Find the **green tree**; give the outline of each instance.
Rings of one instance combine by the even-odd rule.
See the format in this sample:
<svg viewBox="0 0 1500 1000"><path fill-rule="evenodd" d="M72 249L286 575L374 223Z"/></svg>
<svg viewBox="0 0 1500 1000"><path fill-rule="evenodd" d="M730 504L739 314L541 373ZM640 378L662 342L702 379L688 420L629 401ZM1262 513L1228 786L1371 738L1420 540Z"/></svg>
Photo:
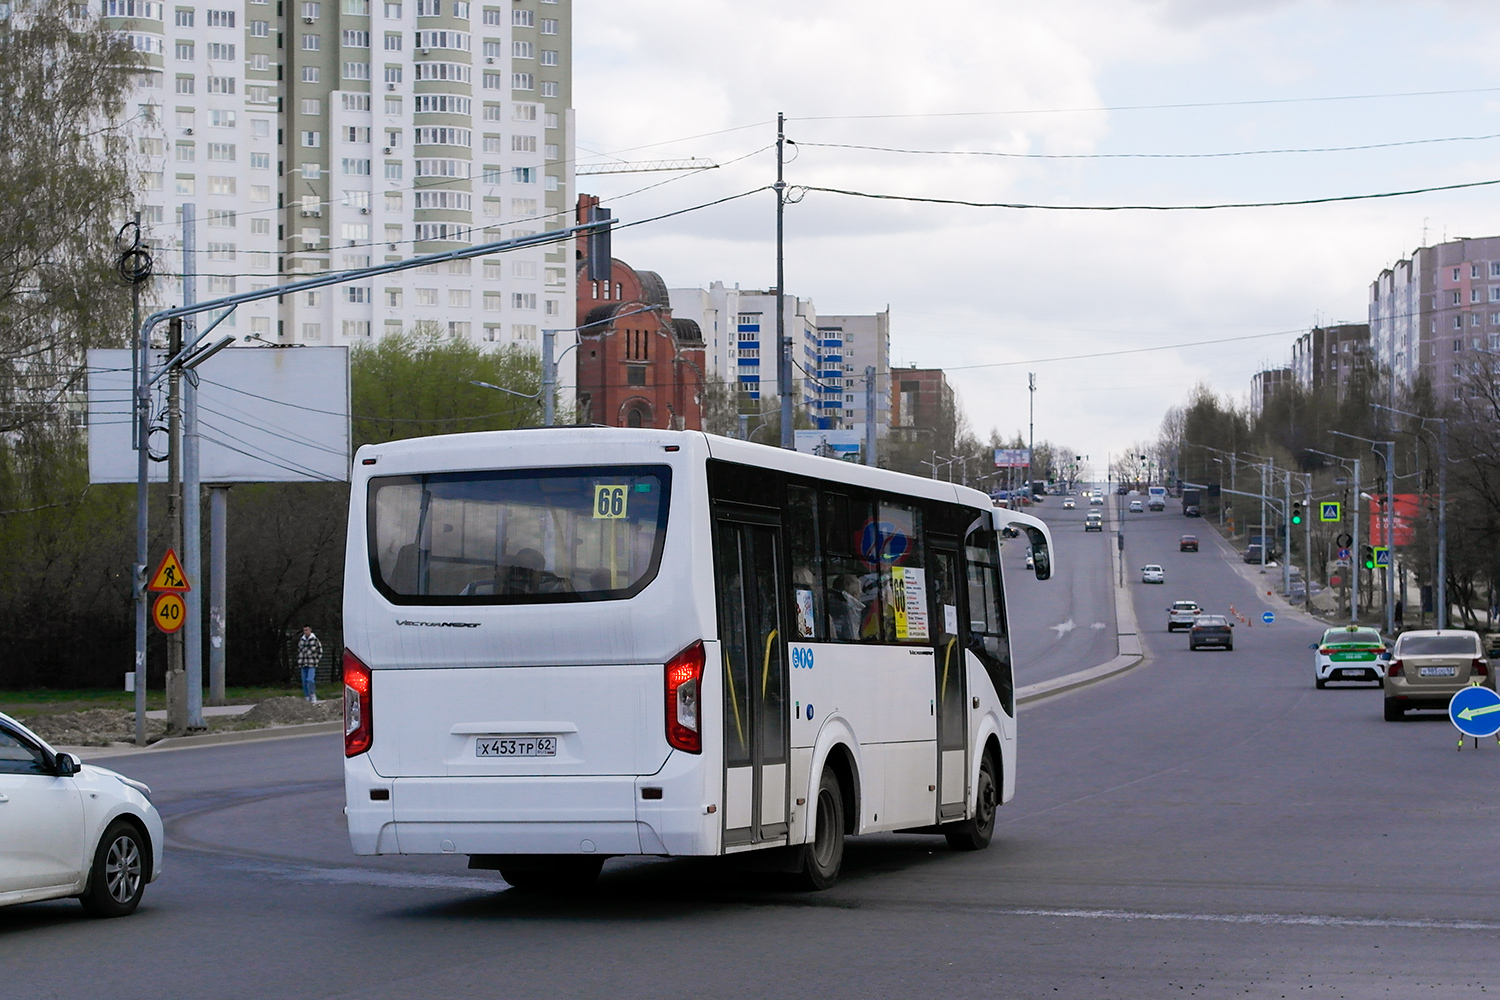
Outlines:
<svg viewBox="0 0 1500 1000"><path fill-rule="evenodd" d="M374 345L358 347L351 358L353 433L355 446L409 437L534 426L541 424L541 367L538 355L515 346L488 352L467 341L449 339L419 331L384 338ZM511 392L476 386L473 382L485 382Z"/></svg>

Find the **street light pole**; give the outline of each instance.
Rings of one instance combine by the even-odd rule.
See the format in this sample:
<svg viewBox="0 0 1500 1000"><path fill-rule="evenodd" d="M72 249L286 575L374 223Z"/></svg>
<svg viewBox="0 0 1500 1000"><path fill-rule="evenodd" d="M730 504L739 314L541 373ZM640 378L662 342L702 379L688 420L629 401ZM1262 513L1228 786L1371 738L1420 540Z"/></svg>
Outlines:
<svg viewBox="0 0 1500 1000"><path fill-rule="evenodd" d="M777 176L774 188L776 196L776 329L778 349L779 386L781 394L781 447L790 450L795 448L792 397L793 380L792 351L785 329L784 262L784 215L786 187L783 176L785 139L784 132L784 114L779 112L777 120Z"/></svg>

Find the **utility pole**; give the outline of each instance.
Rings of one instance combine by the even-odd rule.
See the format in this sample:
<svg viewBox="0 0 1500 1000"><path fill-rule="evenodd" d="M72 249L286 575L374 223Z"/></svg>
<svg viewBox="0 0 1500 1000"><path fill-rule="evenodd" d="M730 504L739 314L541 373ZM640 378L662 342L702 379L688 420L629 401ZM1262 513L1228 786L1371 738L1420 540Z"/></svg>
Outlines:
<svg viewBox="0 0 1500 1000"><path fill-rule="evenodd" d="M1026 471L1027 479L1026 486L1030 489L1033 477L1034 447L1034 402L1036 387L1036 380L1035 373L1028 373L1029 407L1029 427L1027 461Z"/></svg>
<svg viewBox="0 0 1500 1000"><path fill-rule="evenodd" d="M1356 457L1353 461L1354 487L1352 491L1353 513L1352 547L1349 563L1352 571L1351 580L1350 624L1358 624L1359 590L1360 574L1362 570L1360 539L1360 532L1361 464L1361 460Z"/></svg>
<svg viewBox="0 0 1500 1000"><path fill-rule="evenodd" d="M1306 473L1304 487L1304 557L1306 569L1304 577L1304 608L1311 613L1311 588L1313 577L1313 568L1311 538L1312 473Z"/></svg>
<svg viewBox="0 0 1500 1000"><path fill-rule="evenodd" d="M1283 566L1283 594L1290 599L1291 538L1291 472L1287 471L1284 483L1283 529L1285 552L1282 562Z"/></svg>
<svg viewBox="0 0 1500 1000"><path fill-rule="evenodd" d="M225 687L225 673L227 630L226 613L227 581L227 504L228 486L217 484L209 486L210 506L210 548L209 655L209 704L222 706L226 701Z"/></svg>
<svg viewBox="0 0 1500 1000"><path fill-rule="evenodd" d="M543 427L554 427L555 415L555 384L556 378L554 354L555 348L555 330L547 329L542 331L542 386L543 408Z"/></svg>
<svg viewBox="0 0 1500 1000"><path fill-rule="evenodd" d="M186 729L206 729L203 717L202 622L201 526L200 439L198 425L196 377L189 377L182 386L183 424L182 458L183 490L182 522L183 542L181 553L184 573L192 588L183 594L186 615L182 638L185 648L186 692ZM186 203L182 205L183 247L183 305L196 305L196 224L194 203ZM184 317L185 333L190 339L196 327L196 316Z"/></svg>
<svg viewBox="0 0 1500 1000"><path fill-rule="evenodd" d="M1438 456L1439 498L1437 591L1438 605L1437 628L1442 629L1448 626L1448 607L1446 574L1447 560L1446 489L1446 472L1448 460L1447 449L1447 419L1439 419Z"/></svg>
<svg viewBox="0 0 1500 1000"><path fill-rule="evenodd" d="M784 180L784 114L778 111L777 124L777 177L774 187L776 198L776 331L778 347L778 380L781 397L781 447L790 450L795 448L792 394L793 376L791 344L786 334L784 300L784 214L786 186Z"/></svg>
<svg viewBox="0 0 1500 1000"><path fill-rule="evenodd" d="M876 447L877 443L877 413L876 368L871 365L865 367L865 411L866 415L865 430L865 464L873 468L877 465Z"/></svg>
<svg viewBox="0 0 1500 1000"><path fill-rule="evenodd" d="M1268 540L1266 526L1268 477L1270 464L1268 459L1261 465L1261 484L1260 533L1261 561L1262 573L1264 571L1268 562Z"/></svg>
<svg viewBox="0 0 1500 1000"><path fill-rule="evenodd" d="M167 522L169 543L174 550L181 552L183 539L182 506L181 394L182 376L180 368L175 368L169 373L168 417L168 461ZM167 635L168 661L166 683L169 732L184 733L189 726L184 657L184 638L180 629ZM179 316L169 323L168 356L175 358L183 349L183 319Z"/></svg>
<svg viewBox="0 0 1500 1000"><path fill-rule="evenodd" d="M147 575L148 571L149 479L150 387L144 373L149 369L149 342L135 335L141 326L140 307L141 285L151 277L152 261L148 250L141 243L140 214L137 210L132 223L133 240L130 247L116 246L120 251L119 265L121 273L132 286L132 305L133 388L135 415L134 437L137 450L138 477L136 495L136 558L132 569L135 604L135 641L134 672L135 716L134 734L137 746L145 746L146 695L148 676L147 650L148 606Z"/></svg>
<svg viewBox="0 0 1500 1000"><path fill-rule="evenodd" d="M1386 635L1391 635L1394 630L1395 557L1396 549L1394 539L1394 454L1395 440L1384 442L1386 446L1386 486L1384 528L1384 543L1388 550L1388 563L1384 571L1385 581L1385 611L1384 620Z"/></svg>

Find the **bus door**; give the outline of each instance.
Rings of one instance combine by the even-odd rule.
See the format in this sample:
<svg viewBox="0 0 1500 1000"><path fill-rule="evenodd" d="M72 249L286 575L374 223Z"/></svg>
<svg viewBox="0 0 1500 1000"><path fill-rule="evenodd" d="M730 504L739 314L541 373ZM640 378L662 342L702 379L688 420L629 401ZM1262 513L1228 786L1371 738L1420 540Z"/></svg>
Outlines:
<svg viewBox="0 0 1500 1000"><path fill-rule="evenodd" d="M786 707L786 636L781 614L781 531L775 515L758 513L728 513L721 509L715 523L718 594L718 622L722 653L725 769L723 822L725 847L785 840L788 830L788 723Z"/></svg>
<svg viewBox="0 0 1500 1000"><path fill-rule="evenodd" d="M938 764L938 822L963 819L967 795L965 657L960 635L964 615L956 539L928 536L931 559L931 588L930 604L935 642L935 705Z"/></svg>

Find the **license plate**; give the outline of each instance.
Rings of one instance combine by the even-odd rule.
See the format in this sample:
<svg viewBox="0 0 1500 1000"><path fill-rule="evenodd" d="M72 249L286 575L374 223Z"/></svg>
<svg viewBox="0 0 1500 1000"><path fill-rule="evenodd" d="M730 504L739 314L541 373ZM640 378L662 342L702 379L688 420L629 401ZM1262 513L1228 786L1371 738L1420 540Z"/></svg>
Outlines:
<svg viewBox="0 0 1500 1000"><path fill-rule="evenodd" d="M1344 669L1339 672L1341 677L1365 677L1366 671L1359 669Z"/></svg>
<svg viewBox="0 0 1500 1000"><path fill-rule="evenodd" d="M1456 676L1456 667L1452 666L1434 666L1432 667L1423 667L1419 668L1419 676L1428 677L1451 677Z"/></svg>
<svg viewBox="0 0 1500 1000"><path fill-rule="evenodd" d="M476 740L475 753L477 757L550 757L556 755L557 737L541 736L510 738L481 738Z"/></svg>

